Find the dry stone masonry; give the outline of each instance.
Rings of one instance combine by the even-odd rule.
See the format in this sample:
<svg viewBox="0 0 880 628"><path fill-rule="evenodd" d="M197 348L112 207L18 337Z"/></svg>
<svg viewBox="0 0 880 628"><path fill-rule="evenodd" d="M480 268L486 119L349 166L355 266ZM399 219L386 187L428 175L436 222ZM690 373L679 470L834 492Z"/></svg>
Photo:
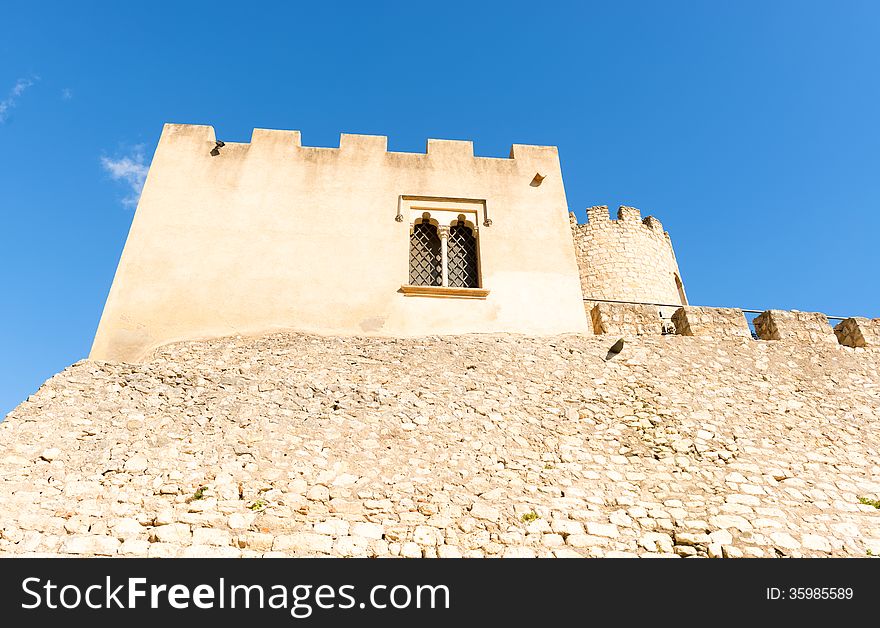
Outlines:
<svg viewBox="0 0 880 628"><path fill-rule="evenodd" d="M594 332L596 334L636 335L651 334L658 335L663 333L662 321L657 308L653 306L630 304L606 303L597 303L585 301L585 306L590 314Z"/></svg>
<svg viewBox="0 0 880 628"><path fill-rule="evenodd" d="M718 308L687 306L677 309L672 318L676 333L685 336L696 336L721 339L736 339L751 338L751 332L742 310L734 308Z"/></svg>
<svg viewBox="0 0 880 628"><path fill-rule="evenodd" d="M880 442L880 350L819 342L797 344L696 336L633 336L615 358L605 361L610 336L558 336L474 335L401 339L276 334L178 343L158 349L142 364L81 361L52 378L0 423L0 554L11 556L398 556L403 557L584 556L701 557L864 556L880 554Z"/></svg>
<svg viewBox="0 0 880 628"><path fill-rule="evenodd" d="M871 319L863 318L849 318L842 321L834 328L834 332L840 344L851 347L880 347L880 318Z"/></svg>
<svg viewBox="0 0 880 628"><path fill-rule="evenodd" d="M837 339L831 327L825 314L814 312L768 310L756 317L753 322L757 336L764 340L786 340L807 343L836 343Z"/></svg>
<svg viewBox="0 0 880 628"><path fill-rule="evenodd" d="M610 220L607 206L587 207L588 223L577 224L574 214L569 215L584 298L668 304L687 304L683 286L669 235L663 229L661 222L651 215L642 221L639 209L623 206L619 207L617 220Z"/></svg>

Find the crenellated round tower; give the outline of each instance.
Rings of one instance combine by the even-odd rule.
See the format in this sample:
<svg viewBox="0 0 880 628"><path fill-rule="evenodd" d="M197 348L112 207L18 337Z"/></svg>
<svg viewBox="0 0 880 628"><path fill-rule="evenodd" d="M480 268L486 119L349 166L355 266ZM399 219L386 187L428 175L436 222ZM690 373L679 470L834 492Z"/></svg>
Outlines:
<svg viewBox="0 0 880 628"><path fill-rule="evenodd" d="M572 212L570 218L583 295L586 300L597 299L666 304L687 304L685 291L669 235L663 229L661 222L652 216L642 219L638 208L620 206L616 221L609 218L608 206L595 206L587 209L588 223L578 224Z"/></svg>

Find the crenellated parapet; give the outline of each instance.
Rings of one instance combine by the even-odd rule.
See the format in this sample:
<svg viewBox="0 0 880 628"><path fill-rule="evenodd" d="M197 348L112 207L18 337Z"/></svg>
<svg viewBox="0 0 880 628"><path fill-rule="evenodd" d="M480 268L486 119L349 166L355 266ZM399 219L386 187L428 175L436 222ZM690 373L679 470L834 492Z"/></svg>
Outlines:
<svg viewBox="0 0 880 628"><path fill-rule="evenodd" d="M668 239L668 234L663 230L663 226L660 220L653 216L641 217L641 211L634 207L622 206L618 208L616 220L609 217L609 207L605 205L587 207L586 211L588 222L577 226L582 229L597 228L607 228L641 225ZM571 215L572 219L576 224L576 218L572 211Z"/></svg>
<svg viewBox="0 0 880 628"><path fill-rule="evenodd" d="M738 308L719 308L699 306L683 306L675 310L670 317L658 311L658 307L633 303L606 303L585 301L586 311L590 314L595 334L611 334L628 336L674 334L681 336L735 342L780 342L796 350L798 346L810 345L818 347L840 346L858 349L880 350L880 318L873 319L854 317L845 319L832 328L826 315L818 312L766 310L753 319L755 331L753 335L743 311ZM671 321L671 328L663 324L664 318Z"/></svg>
<svg viewBox="0 0 880 628"><path fill-rule="evenodd" d="M253 129L250 143L225 142L219 147L213 126L203 125L165 124L159 145L175 145L186 144L202 149L197 155L216 157L218 162L244 158L251 152L276 153L279 157L313 159L385 158L423 164L472 166L476 163L481 168L508 168L515 162L530 166L543 164L551 169L532 173L545 175L558 167L558 152L555 146L512 144L508 157L486 157L474 156L473 141L434 139L427 139L425 153L387 151L387 136L341 133L338 147L303 146L300 130Z"/></svg>

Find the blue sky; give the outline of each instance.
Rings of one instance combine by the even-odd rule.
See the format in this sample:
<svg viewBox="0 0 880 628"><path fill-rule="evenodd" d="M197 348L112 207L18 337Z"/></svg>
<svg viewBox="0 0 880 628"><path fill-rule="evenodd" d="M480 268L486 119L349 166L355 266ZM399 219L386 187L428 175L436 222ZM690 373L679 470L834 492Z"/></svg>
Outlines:
<svg viewBox="0 0 880 628"><path fill-rule="evenodd" d="M253 127L301 129L305 145L337 146L340 131L388 135L391 150L424 152L426 138L473 139L477 155L506 156L511 142L558 145L570 207L583 221L588 204L633 205L659 217L672 236L689 297L694 304L824 311L830 314L880 316L878 253L880 232L880 2L766 2L731 3L705 2L234 3L212 2L90 3L5 2L0 17L0 295L0 416L35 390L47 377L87 355L133 214L133 202L164 122L212 124L223 140L248 141Z"/></svg>

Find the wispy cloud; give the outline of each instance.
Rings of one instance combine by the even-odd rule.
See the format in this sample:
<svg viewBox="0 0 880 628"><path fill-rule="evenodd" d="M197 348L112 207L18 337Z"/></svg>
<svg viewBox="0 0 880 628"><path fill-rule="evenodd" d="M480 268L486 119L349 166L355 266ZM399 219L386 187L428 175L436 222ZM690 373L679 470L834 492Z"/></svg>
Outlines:
<svg viewBox="0 0 880 628"><path fill-rule="evenodd" d="M101 165L113 180L121 182L129 187L130 193L121 200L125 207L135 207L139 200L149 168L145 162L144 145L135 145L129 153L118 158L101 157Z"/></svg>
<svg viewBox="0 0 880 628"><path fill-rule="evenodd" d="M5 122L9 115L9 111L17 105L19 99L26 90L32 86L40 79L36 75L31 77L18 79L5 98L0 101L0 123Z"/></svg>
<svg viewBox="0 0 880 628"><path fill-rule="evenodd" d="M62 100L67 101L71 100L73 97L73 91L69 88L63 88L61 91L61 96Z"/></svg>

